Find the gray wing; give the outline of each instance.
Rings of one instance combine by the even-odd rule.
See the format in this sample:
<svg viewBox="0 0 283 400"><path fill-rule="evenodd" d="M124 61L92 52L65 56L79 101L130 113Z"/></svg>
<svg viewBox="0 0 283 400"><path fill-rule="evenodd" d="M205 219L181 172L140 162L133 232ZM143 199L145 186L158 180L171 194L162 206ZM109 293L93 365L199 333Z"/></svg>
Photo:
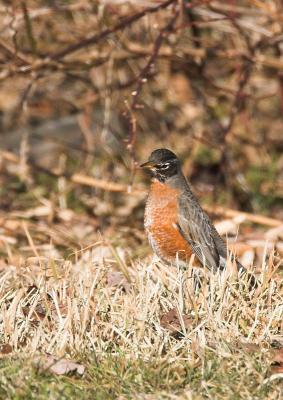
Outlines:
<svg viewBox="0 0 283 400"><path fill-rule="evenodd" d="M220 236L213 225L208 216L202 209L197 200L191 192L181 194L179 198L178 211L178 226L180 231L184 238L188 241L201 264L205 265L210 269L214 271L218 269L224 269L226 265L227 252L227 248L225 243Z"/></svg>

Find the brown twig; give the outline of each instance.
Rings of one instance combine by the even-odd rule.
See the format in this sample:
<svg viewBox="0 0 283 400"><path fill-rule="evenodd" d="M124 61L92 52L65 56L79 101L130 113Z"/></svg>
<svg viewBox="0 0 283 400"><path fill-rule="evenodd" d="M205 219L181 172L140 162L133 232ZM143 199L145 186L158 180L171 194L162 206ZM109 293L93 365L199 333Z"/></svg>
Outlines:
<svg viewBox="0 0 283 400"><path fill-rule="evenodd" d="M148 79L152 68L156 61L160 49L164 39L172 30L177 19L179 14L179 10L177 10L169 21L164 28L162 28L155 41L153 48L152 53L148 61L145 66L141 71L139 75L136 80L137 81L137 85L135 90L132 94L132 100L131 104L129 108L129 119L130 123L129 136L127 147L133 161L133 168L135 162L134 147L136 140L136 122L135 111L138 107L138 98L141 92L143 85Z"/></svg>
<svg viewBox="0 0 283 400"><path fill-rule="evenodd" d="M22 1L21 3L21 7L23 11L27 36L30 43L30 46L33 54L36 55L37 53L37 44L33 34L32 24L31 21L27 7L25 1Z"/></svg>
<svg viewBox="0 0 283 400"><path fill-rule="evenodd" d="M219 206L210 206L206 205L205 207L206 211L212 214L215 214L220 215L224 217L230 218L239 217L243 217L243 220L259 224L264 225L275 227L281 226L283 223L283 221L282 221L267 217L261 215L248 213L231 209Z"/></svg>
<svg viewBox="0 0 283 400"><path fill-rule="evenodd" d="M130 188L130 186L124 184L120 184L115 182L107 181L101 179L97 179L83 174L77 173L70 177L70 180L74 183L88 186L93 187L107 191L116 192L122 192L129 193L137 195L138 193L139 195L143 194L144 190L137 188Z"/></svg>
<svg viewBox="0 0 283 400"><path fill-rule="evenodd" d="M229 117L228 122L224 128L223 126L222 132L222 136L221 140L224 144L227 135L230 131L234 123L236 117L243 108L246 97L244 93L244 89L248 83L249 79L251 75L253 64L249 59L244 59L241 69L239 81L237 90L234 99Z"/></svg>
<svg viewBox="0 0 283 400"><path fill-rule="evenodd" d="M126 17L120 22L113 27L112 28L108 28L103 31L92 36L88 38L83 39L75 43L74 43L59 51L49 55L50 60L59 60L81 49L90 45L94 45L111 34L112 34L129 26L146 15L148 14L157 12L159 10L166 8L170 5L177 2L177 0L168 0L163 3L161 3L156 6L152 7L148 7L141 11L133 15Z"/></svg>
<svg viewBox="0 0 283 400"><path fill-rule="evenodd" d="M50 68L61 70L62 61L66 56L86 47L92 45L96 44L110 35L131 25L143 17L148 14L154 13L171 5L178 2L178 0L168 0L163 3L158 4L157 6L144 8L144 10L122 19L123 20L111 28L108 28L88 38L83 39L66 47L65 48L47 56L48 57L37 58L37 60L21 66L17 68L13 67L2 71L0 75L0 81L18 73L23 74L31 73L31 72ZM17 53L17 46L15 41L14 45L16 55ZM102 63L100 59L98 63ZM82 62L82 66L85 67L85 66Z"/></svg>
<svg viewBox="0 0 283 400"><path fill-rule="evenodd" d="M103 190L113 192L124 192L136 195L140 195L145 194L145 190L141 188L137 188L133 189L128 185L122 184L101 179L97 179L87 175L79 173L76 173L72 175L67 173L63 174L57 171L46 168L30 160L29 159L28 166L35 170L57 178L63 177L69 180L74 183L92 187ZM15 154L9 151L3 150L0 149L0 157L14 164L20 164L20 158Z"/></svg>

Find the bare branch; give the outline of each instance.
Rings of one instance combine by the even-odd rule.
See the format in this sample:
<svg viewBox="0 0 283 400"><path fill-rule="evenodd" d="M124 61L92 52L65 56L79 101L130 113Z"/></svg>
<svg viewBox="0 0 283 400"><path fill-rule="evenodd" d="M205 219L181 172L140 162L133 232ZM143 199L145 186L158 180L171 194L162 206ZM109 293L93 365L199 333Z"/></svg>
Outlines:
<svg viewBox="0 0 283 400"><path fill-rule="evenodd" d="M152 53L147 63L140 73L137 79L137 86L135 90L132 94L132 101L130 107L129 113L130 127L130 132L127 147L133 160L135 159L134 154L134 145L136 141L136 119L134 113L138 106L138 97L141 92L144 83L148 81L149 76L151 72L152 67L156 61L160 49L164 39L172 30L180 12L177 10L166 26L161 30L154 44L153 48Z"/></svg>
<svg viewBox="0 0 283 400"><path fill-rule="evenodd" d="M168 0L163 3L161 3L154 7L149 7L131 16L125 18L115 26L111 28L106 29L103 31L88 38L86 38L70 45L63 49L53 54L49 55L50 60L59 60L83 48L88 46L93 45L112 34L129 26L146 15L148 14L157 12L159 10L166 8L170 5L177 2L177 0Z"/></svg>

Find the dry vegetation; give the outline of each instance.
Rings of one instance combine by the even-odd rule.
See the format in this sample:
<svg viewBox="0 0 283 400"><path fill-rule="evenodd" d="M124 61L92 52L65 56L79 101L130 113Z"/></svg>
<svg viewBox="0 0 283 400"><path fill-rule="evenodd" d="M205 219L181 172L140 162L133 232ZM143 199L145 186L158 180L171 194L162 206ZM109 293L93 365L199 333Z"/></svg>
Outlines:
<svg viewBox="0 0 283 400"><path fill-rule="evenodd" d="M280 398L280 388L277 384L280 377L280 371L272 371L270 367L273 357L270 345L280 347L282 343L282 297L279 280L269 279L274 271L272 259L262 269L260 289L250 291L243 280L240 285L227 275L206 277L201 287L196 284L199 278L190 269L185 272L170 269L158 262L152 262L148 259L134 262L126 261L131 254L131 250L115 249L100 242L90 251L75 255L76 261L37 256L27 258L24 265L18 267L10 265L1 278L1 303L3 340L12 346L15 352L22 354L53 354L63 358L68 354L79 361L87 369L82 382L75 380L75 386L82 391L86 388L86 397L90 398L96 390L107 398L107 391L114 396L122 395L131 397L153 392L157 397L171 398L170 392L189 398L194 395L212 398L217 395L229 398L241 390L240 398L268 398ZM2 394L11 392L11 386L17 395L33 392L35 399L38 394L34 382L27 382L20 376L31 373L30 359L17 381L8 374L2 381ZM41 368L37 372L35 382L46 368L49 358L41 356ZM33 368L38 369L38 356L32 362ZM4 364L8 371L13 370L11 365ZM17 355L11 362L19 361Z"/></svg>
<svg viewBox="0 0 283 400"><path fill-rule="evenodd" d="M282 29L283 9L280 1L165 1L122 2L118 1L29 1L3 2L0 8L1 27L0 54L0 397L18 399L74 398L201 399L279 399L282 395L283 357L282 321L283 317L282 264L283 246L282 206L283 190L283 130ZM143 209L147 180L136 167L155 147L172 148L182 159L185 172L204 205L245 266L256 274L260 282L259 288L251 290L244 277L237 278L228 270L221 276L199 275L193 268L193 258L186 271L169 268L153 258L142 228Z"/></svg>

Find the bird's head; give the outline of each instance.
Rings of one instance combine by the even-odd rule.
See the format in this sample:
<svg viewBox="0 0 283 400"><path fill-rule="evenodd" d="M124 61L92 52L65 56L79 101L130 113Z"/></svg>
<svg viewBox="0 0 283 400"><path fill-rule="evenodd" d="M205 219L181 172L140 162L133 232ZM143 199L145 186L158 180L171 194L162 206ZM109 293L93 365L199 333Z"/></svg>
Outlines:
<svg viewBox="0 0 283 400"><path fill-rule="evenodd" d="M171 151L167 149L157 149L152 152L150 156L148 161L139 166L142 168L149 170L153 177L158 179L161 182L165 182L169 178L173 177L173 176L178 174L180 163L176 155Z"/></svg>

